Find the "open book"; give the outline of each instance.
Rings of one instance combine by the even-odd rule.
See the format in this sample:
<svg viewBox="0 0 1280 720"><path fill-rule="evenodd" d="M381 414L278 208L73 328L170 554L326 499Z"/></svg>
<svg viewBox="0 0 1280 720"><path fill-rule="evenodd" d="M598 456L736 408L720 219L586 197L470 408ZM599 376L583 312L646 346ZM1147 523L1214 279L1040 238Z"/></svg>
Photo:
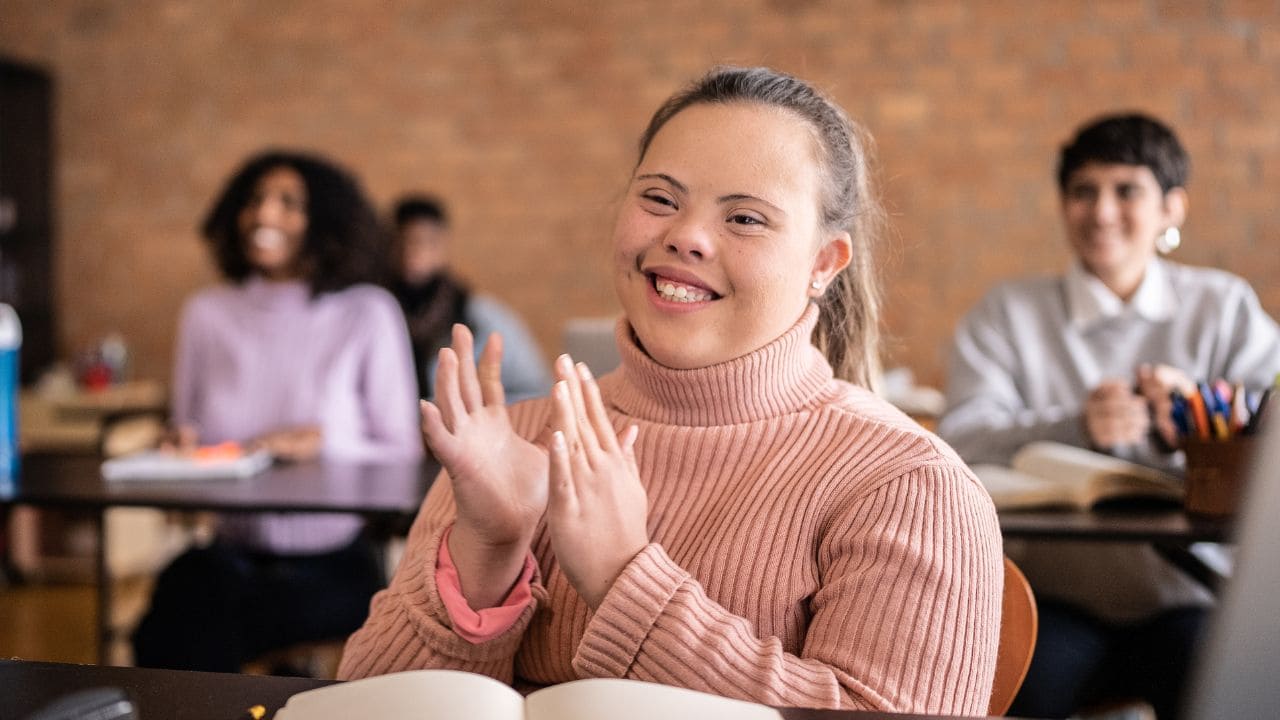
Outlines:
<svg viewBox="0 0 1280 720"><path fill-rule="evenodd" d="M1179 503L1184 497L1183 483L1177 478L1149 467L1103 454L1056 442L1032 442L1020 449L1012 459L1011 467L987 464L972 465L972 469L985 486L998 509L1045 507L1068 507L1087 509L1102 501L1125 499L1149 499Z"/></svg>
<svg viewBox="0 0 1280 720"><path fill-rule="evenodd" d="M178 480L232 478L244 478L261 472L272 464L273 458L267 450L244 452L236 443L224 443L219 445L205 446L191 451L151 450L111 459L104 462L101 468L103 478L108 481L123 480Z"/></svg>
<svg viewBox="0 0 1280 720"><path fill-rule="evenodd" d="M274 720L346 720L350 718L375 718L379 720L430 720L460 718L475 720L648 720L653 718L695 720L781 720L780 712L766 706L671 686L621 679L584 679L547 687L523 697L512 688L487 676L452 670L417 670L390 674L336 684L296 694L274 715Z"/></svg>

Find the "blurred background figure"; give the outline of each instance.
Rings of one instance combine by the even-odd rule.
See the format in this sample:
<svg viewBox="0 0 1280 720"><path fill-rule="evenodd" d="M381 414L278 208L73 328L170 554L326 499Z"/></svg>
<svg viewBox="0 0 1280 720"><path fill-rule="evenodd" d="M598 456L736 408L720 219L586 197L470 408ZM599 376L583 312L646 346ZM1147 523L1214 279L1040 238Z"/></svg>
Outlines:
<svg viewBox="0 0 1280 720"><path fill-rule="evenodd" d="M184 444L232 442L268 448L278 460L303 461L319 458L369 462L410 462L422 457L410 347L403 317L394 299L381 286L388 243L375 211L350 173L319 157L291 152L269 152L250 159L225 186L201 228L226 283L199 292L187 302L180 320L170 413ZM150 608L134 635L135 659L140 666L231 672L264 652L306 641L341 638L359 626L383 577L373 544L362 536L359 517L339 514L261 514L233 514L221 518L214 544L182 554L159 577Z"/></svg>
<svg viewBox="0 0 1280 720"><path fill-rule="evenodd" d="M1046 440L1087 448L1176 472L1184 465L1179 440L1170 417L1170 391L1196 392L1195 380L1225 379L1251 389L1265 388L1280 371L1280 330L1245 280L1221 270L1178 264L1160 257L1178 248L1188 207L1188 155L1170 127L1141 113L1100 117L1085 125L1060 152L1057 176L1063 225L1074 259L1061 276L1017 279L996 287L961 321L952 347L945 412L938 431L968 462L1006 463L1027 442ZM1042 541L1005 547L1031 581L1041 610L1035 657L1010 714L1031 717L1062 717L1092 703L1135 696L1152 704L1161 720L1172 718L1212 595L1148 544Z"/></svg>
<svg viewBox="0 0 1280 720"><path fill-rule="evenodd" d="M473 293L467 285L450 273L448 266L449 258L450 229L446 208L437 198L411 194L397 201L393 211L396 234L396 255L398 275L393 287L408 322L421 396L429 399L434 378L438 351L450 344L452 324L465 324L477 339L477 353L492 332L500 333L504 344L502 378L507 400L515 401L545 394L551 385L550 373L540 349L522 320L510 309L492 297Z"/></svg>

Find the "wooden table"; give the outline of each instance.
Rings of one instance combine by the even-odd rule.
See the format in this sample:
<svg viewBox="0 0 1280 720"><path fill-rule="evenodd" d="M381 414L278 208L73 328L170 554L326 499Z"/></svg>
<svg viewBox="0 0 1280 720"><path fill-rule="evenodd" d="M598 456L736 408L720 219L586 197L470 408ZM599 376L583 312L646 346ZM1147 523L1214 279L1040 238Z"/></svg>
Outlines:
<svg viewBox="0 0 1280 720"><path fill-rule="evenodd" d="M1000 511L999 518L1002 534L1008 538L1171 543L1220 542L1228 540L1231 533L1231 523L1225 520L1192 516L1180 509L1161 509L1136 508L1132 509L1109 509L1082 511L1069 510L1053 511Z"/></svg>
<svg viewBox="0 0 1280 720"><path fill-rule="evenodd" d="M1151 543L1164 558L1213 592L1219 590L1225 578L1190 551L1190 545L1199 542L1226 542L1232 540L1233 524L1229 519L1195 516L1177 508L1134 507L1086 510L1018 511L1000 511L999 518L1002 535L1008 539Z"/></svg>
<svg viewBox="0 0 1280 720"><path fill-rule="evenodd" d="M104 510L113 507L146 507L191 511L244 512L348 512L362 515L376 522L407 527L440 468L433 462L406 464L364 464L316 462L274 466L261 474L243 479L184 481L106 481L101 478L100 461L94 457L48 455L23 457L20 476L15 482L0 481L0 506L19 505L97 510L98 539L95 558L98 598L99 658L105 663L109 639L110 584L107 580Z"/></svg>
<svg viewBox="0 0 1280 720"><path fill-rule="evenodd" d="M134 702L140 720L239 720L252 705L263 705L271 717L293 694L333 683L326 680L68 664L0 660L0 720L20 720L58 697L80 689L108 686L124 689ZM816 710L784 708L781 715L788 720L926 720L940 716L907 715L873 712Z"/></svg>

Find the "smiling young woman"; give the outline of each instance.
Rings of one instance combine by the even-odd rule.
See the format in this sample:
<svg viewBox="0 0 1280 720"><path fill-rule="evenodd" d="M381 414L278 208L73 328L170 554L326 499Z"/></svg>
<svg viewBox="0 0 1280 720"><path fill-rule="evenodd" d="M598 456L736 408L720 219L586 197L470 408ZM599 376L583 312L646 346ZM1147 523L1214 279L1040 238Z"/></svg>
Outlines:
<svg viewBox="0 0 1280 720"><path fill-rule="evenodd" d="M1170 391L1195 392L1193 381L1223 378L1260 391L1280 372L1280 330L1244 280L1220 270L1187 266L1159 257L1173 248L1187 211L1188 156L1170 127L1141 113L1103 116L1085 124L1061 150L1057 175L1065 237L1073 256L1064 274L1011 280L994 287L961 322L955 336L948 380L947 409L938 430L970 462L1005 463L1026 443L1044 439L1098 450L1178 473L1184 461L1170 411ZM1142 697L1154 705L1160 718L1175 718L1181 685L1212 595L1148 544L1036 542L1009 552L1030 580L1040 605L1040 634L1030 671L1010 712L1031 717L1063 717L1098 702Z"/></svg>
<svg viewBox="0 0 1280 720"><path fill-rule="evenodd" d="M305 153L272 151L248 159L215 200L202 229L226 282L198 291L183 307L176 347L170 418L188 444L238 443L266 448L279 460L413 461L423 454L415 410L416 385L404 319L393 296L375 285L386 250L376 216L353 175L328 161ZM299 642L340 637L358 626L382 577L373 543L362 535L360 517L335 514L241 514L221 518L215 544L186 551L160 575L150 608L134 636L135 658L141 666L229 672L264 652Z"/></svg>
<svg viewBox="0 0 1280 720"><path fill-rule="evenodd" d="M987 709L996 653L1002 578L1001 541L990 497L949 447L867 390L876 365L877 309L869 255L882 215L870 190L866 147L840 108L799 79L764 68L721 68L671 98L652 118L613 232L615 285L625 313L616 334L623 366L597 381L588 368L562 355L552 396L506 407L499 379L501 344L492 338L476 366L466 328L455 328L454 346L441 351L434 402L423 405L424 434L446 470L433 486L411 531L408 550L389 589L375 598L368 622L349 640L339 674L348 678L414 668L458 668L491 675L523 689L586 677L622 677L676 685L775 705L977 714Z"/></svg>

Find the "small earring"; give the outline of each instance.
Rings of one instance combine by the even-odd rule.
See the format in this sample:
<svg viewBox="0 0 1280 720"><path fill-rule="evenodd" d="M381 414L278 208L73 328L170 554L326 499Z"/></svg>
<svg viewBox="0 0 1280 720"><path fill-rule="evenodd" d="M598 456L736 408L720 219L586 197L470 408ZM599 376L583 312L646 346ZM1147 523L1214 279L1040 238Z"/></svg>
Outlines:
<svg viewBox="0 0 1280 720"><path fill-rule="evenodd" d="M1167 254L1177 249L1181 243L1181 237L1180 230L1175 226L1171 226L1163 233L1156 238L1156 249L1162 254Z"/></svg>
<svg viewBox="0 0 1280 720"><path fill-rule="evenodd" d="M822 288L822 284L819 280L814 280L810 282L810 287L815 290L819 290Z"/></svg>

